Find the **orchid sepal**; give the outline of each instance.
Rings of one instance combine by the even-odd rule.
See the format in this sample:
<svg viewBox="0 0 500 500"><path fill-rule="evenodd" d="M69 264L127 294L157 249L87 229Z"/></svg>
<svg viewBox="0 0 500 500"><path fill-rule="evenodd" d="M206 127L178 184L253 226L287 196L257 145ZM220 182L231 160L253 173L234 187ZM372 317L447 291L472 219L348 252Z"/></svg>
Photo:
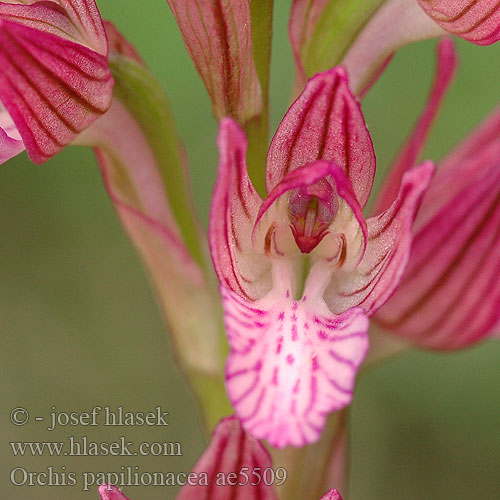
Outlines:
<svg viewBox="0 0 500 500"><path fill-rule="evenodd" d="M377 314L376 319L381 326L402 336L423 347L444 350L463 348L486 337L493 331L500 318L500 291L497 278L500 267L500 232L500 182L499 171L500 144L497 139L499 115L498 110L474 136L459 150L443 161L429 190L424 197L421 209L415 225L412 252L407 270L400 286L393 296Z"/></svg>
<svg viewBox="0 0 500 500"><path fill-rule="evenodd" d="M0 7L0 36L1 40L0 61L3 70L0 80L1 115L9 115L9 119L2 119L2 126L6 126L2 134L2 142L8 146L8 151L2 153L4 161L26 147L31 160L40 164L59 152L108 109L111 101L114 82L107 62L108 45L101 18L93 0L61 0L57 2L32 2L28 5L4 2Z"/></svg>
<svg viewBox="0 0 500 500"><path fill-rule="evenodd" d="M264 180L261 165L265 158L269 124L269 87L273 8L274 0L167 0L177 22L186 47L204 83L212 102L213 114L219 120L225 117L232 117L244 128L249 140L248 157L248 168L258 190L262 192L264 188Z"/></svg>
<svg viewBox="0 0 500 500"><path fill-rule="evenodd" d="M35 0L26 1L22 0L0 2L0 17L58 36L88 47L107 58L108 52L108 43L103 22L97 6L94 0L51 0L50 2Z"/></svg>
<svg viewBox="0 0 500 500"><path fill-rule="evenodd" d="M184 485L175 500L278 500L275 486L264 481L257 481L253 471L259 474L272 467L270 455L261 443L243 429L238 419L234 417L228 417L221 420L213 431L209 445L198 460L192 471L200 477L204 476L205 480L197 485ZM227 480L230 474L236 474L237 482ZM243 473L247 470L251 480L245 481Z"/></svg>
<svg viewBox="0 0 500 500"><path fill-rule="evenodd" d="M459 1L453 0L417 0L424 11L443 29L462 38L478 45L490 45L500 40L500 7L496 0L463 0Z"/></svg>
<svg viewBox="0 0 500 500"><path fill-rule="evenodd" d="M215 117L219 119L228 116L235 118L242 126L262 112L262 91L253 57L252 22L249 0L225 0L221 1L207 0L167 0L177 22L187 49L204 83L211 98Z"/></svg>
<svg viewBox="0 0 500 500"><path fill-rule="evenodd" d="M289 109L279 126L271 142L268 154L266 173L266 186L269 193L289 171L317 160L323 160L335 163L347 172L361 207L365 206L373 184L376 160L372 142L359 103L351 91L348 75L344 67L339 66L319 74L310 79L305 89Z"/></svg>

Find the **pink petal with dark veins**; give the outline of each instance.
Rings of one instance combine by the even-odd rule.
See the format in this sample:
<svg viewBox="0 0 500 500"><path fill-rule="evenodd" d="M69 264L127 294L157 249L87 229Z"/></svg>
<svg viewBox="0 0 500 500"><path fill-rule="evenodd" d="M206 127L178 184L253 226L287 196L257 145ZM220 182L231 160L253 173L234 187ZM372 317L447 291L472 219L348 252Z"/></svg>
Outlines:
<svg viewBox="0 0 500 500"><path fill-rule="evenodd" d="M483 338L491 332L500 319L500 187L500 140L483 143L484 150L473 156L452 156L463 161L439 170L422 202L422 207L415 225L415 233L409 265L401 285L391 299L377 314L376 319L385 327L412 340L421 346L439 349L453 349L462 348ZM482 129L488 135L491 129L487 126ZM476 134L474 141L481 142Z"/></svg>
<svg viewBox="0 0 500 500"><path fill-rule="evenodd" d="M108 47L106 35L98 8L94 0L52 0L48 1L30 0L12 0L7 2L0 2L0 18L11 21L82 44L94 50L104 56L108 54Z"/></svg>
<svg viewBox="0 0 500 500"><path fill-rule="evenodd" d="M270 456L264 447L254 438L243 429L238 419L231 416L221 421L214 430L209 446L195 465L192 472L199 476L206 473L208 485L199 484L195 486L185 485L175 500L277 500L277 496L273 485L266 485L265 480L258 481L258 476L252 473L263 474L265 470L272 467ZM230 485L228 479L230 474L236 474L236 479L230 481L239 483L242 485ZM244 475L240 475L241 470L246 470L250 480L246 481ZM218 486L217 482L221 483L221 476L227 484Z"/></svg>
<svg viewBox="0 0 500 500"><path fill-rule="evenodd" d="M412 237L412 228L416 213L425 191L429 185L434 169L431 163L427 162L411 170L404 175L399 194L388 210L367 220L368 238L365 256L355 271L347 272L340 269L334 273L332 281L326 292L325 300L333 312L341 313L353 307L361 307L369 317L387 301L401 280L408 261Z"/></svg>
<svg viewBox="0 0 500 500"><path fill-rule="evenodd" d="M30 157L36 163L40 163L57 153L74 140L77 135L108 109L112 98L113 80L107 64L106 57L82 45L40 30L0 18L0 65L2 69L0 76L0 96L3 104L9 113L19 132Z"/></svg>
<svg viewBox="0 0 500 500"><path fill-rule="evenodd" d="M252 118L260 114L262 107L262 93L253 57L252 26L250 8L250 0L167 0L179 26L185 44L205 85L212 100L214 113L218 119L227 116L233 117L242 125Z"/></svg>
<svg viewBox="0 0 500 500"><path fill-rule="evenodd" d="M329 71L317 75L310 79L304 91L290 108L281 123L272 141L267 160L266 182L268 193L291 171L317 160L331 161L345 170L352 184L360 205L364 207L371 191L375 170L376 161L372 143L359 104L349 89L347 76L343 67L337 67Z"/></svg>
<svg viewBox="0 0 500 500"><path fill-rule="evenodd" d="M270 264L265 255L259 255L254 252L252 244L252 228L262 201L253 186L248 176L246 165L247 140L244 133L232 119L225 119L221 122L218 140L220 152L220 163L210 212L209 235L210 249L215 269L222 285L251 300L261 298L271 287Z"/></svg>
<svg viewBox="0 0 500 500"><path fill-rule="evenodd" d="M426 13L444 29L469 41L479 45L489 45L496 42L500 39L500 0L417 0Z"/></svg>

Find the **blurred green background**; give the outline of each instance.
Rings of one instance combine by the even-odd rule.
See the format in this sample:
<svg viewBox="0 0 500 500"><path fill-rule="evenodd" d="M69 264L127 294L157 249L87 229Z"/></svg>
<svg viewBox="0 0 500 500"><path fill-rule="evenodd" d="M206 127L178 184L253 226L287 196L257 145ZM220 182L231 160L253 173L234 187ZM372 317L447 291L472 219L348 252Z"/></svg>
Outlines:
<svg viewBox="0 0 500 500"><path fill-rule="evenodd" d="M24 154L0 168L0 325L3 340L0 355L1 398L0 431L2 474L0 497L6 499L46 500L98 498L96 491L82 492L80 486L58 488L17 487L10 485L9 472L17 466L30 471L45 471L51 465L56 471L120 471L120 466L139 466L141 471L188 471L203 448L204 439L193 402L173 364L168 343L152 293L140 265L115 216L91 152L71 147L43 166L33 166ZM413 351L366 374L358 383L352 417L352 463L351 500L450 499L499 499L500 487L500 343L491 341L464 352L444 355ZM196 200L202 219L206 221L217 158L215 143L216 128L205 91L186 52L165 0L98 0L103 16L113 20L136 46L171 98L179 130L188 150ZM402 50L363 104L378 157L378 179L382 174L422 107L434 66L434 43L424 43ZM500 45L483 49L458 41L461 63L459 74L436 125L425 156L437 160L500 101ZM171 441L183 444L183 457L154 458L12 457L9 441L64 441L69 435L84 436L96 441L113 441L125 435L128 441ZM95 406L122 406L131 411L148 411L159 405L170 412L168 428L67 428L48 433L44 425L33 421L34 415L47 417L53 405L60 411L89 411ZM272 89L273 131L287 107L292 84L293 64L286 34L289 1L277 0ZM175 488L126 488L132 500L174 499ZM25 427L15 427L8 421L11 409L22 406L30 411L33 420Z"/></svg>

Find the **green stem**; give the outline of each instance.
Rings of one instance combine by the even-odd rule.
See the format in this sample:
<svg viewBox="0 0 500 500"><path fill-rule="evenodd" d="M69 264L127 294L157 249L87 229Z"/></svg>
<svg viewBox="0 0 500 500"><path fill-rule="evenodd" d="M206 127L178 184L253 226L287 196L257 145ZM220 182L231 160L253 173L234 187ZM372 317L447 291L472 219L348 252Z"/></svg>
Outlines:
<svg viewBox="0 0 500 500"><path fill-rule="evenodd" d="M223 418L233 414L234 412L227 397L223 377L221 376L212 376L206 373L200 372L190 372L187 377L188 382L196 398L207 439L219 421Z"/></svg>
<svg viewBox="0 0 500 500"><path fill-rule="evenodd" d="M269 88L272 36L273 12L274 0L251 0L252 34L254 60L262 92L262 110L261 114L248 122L245 126L245 131L248 137L249 145L247 156L247 163L249 174L256 189L261 195L265 193L265 165L268 145L269 123Z"/></svg>

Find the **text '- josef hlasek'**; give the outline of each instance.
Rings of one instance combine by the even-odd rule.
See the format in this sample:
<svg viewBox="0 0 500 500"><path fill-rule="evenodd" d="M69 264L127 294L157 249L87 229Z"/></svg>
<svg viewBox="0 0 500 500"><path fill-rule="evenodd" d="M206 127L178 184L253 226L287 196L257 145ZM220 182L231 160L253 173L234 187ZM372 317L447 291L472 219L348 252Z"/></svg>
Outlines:
<svg viewBox="0 0 500 500"><path fill-rule="evenodd" d="M90 410L82 412L68 411L60 411L53 405L48 417L38 416L34 417L35 422L48 422L47 430L52 431L59 427L94 427L99 426L122 427L148 426L163 427L167 427L169 424L167 420L169 413L165 411L159 406L152 411L147 412L143 411L135 412L126 410L123 406L114 407L106 406L96 406ZM20 407L12 410L11 415L11 422L17 426L22 426L27 424L30 420L31 416L25 408Z"/></svg>

